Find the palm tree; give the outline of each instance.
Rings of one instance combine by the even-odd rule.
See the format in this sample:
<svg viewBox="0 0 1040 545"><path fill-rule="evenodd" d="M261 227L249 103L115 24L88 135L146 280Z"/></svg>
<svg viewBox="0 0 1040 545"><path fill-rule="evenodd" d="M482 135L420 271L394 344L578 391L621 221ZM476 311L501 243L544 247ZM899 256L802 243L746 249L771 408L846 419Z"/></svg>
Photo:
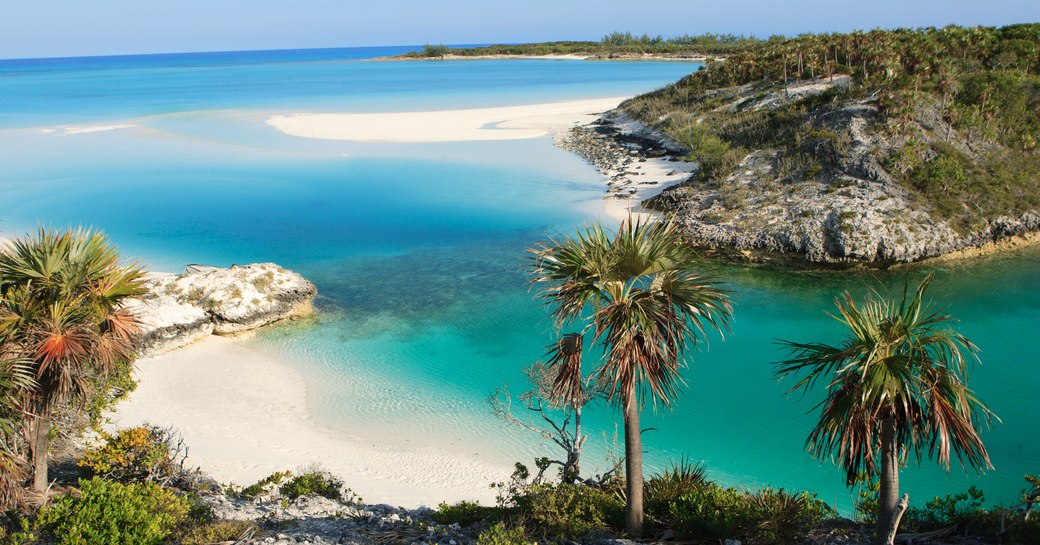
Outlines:
<svg viewBox="0 0 1040 545"><path fill-rule="evenodd" d="M42 493L47 487L47 452L49 444L50 418L55 407L77 398L89 390L91 379L104 376L119 363L128 360L132 354L132 337L138 328L135 318L121 306L122 300L140 292L142 272L137 267L120 265L118 253L100 232L81 229L53 232L41 227L33 236L16 240L0 250L0 344L4 352L26 361L37 386L25 392L26 410L33 414L32 445L34 488Z"/></svg>
<svg viewBox="0 0 1040 545"><path fill-rule="evenodd" d="M16 453L13 448L15 434L21 419L18 413L19 399L21 394L35 386L28 366L18 360L10 361L4 360L4 354L0 353L0 512L17 506L22 498L22 487L25 469L23 460Z"/></svg>
<svg viewBox="0 0 1040 545"><path fill-rule="evenodd" d="M676 388L682 381L679 375L686 349L705 335L704 325L720 330L732 314L727 293L709 278L696 273L693 253L680 239L676 226L670 221L633 220L630 216L612 238L600 225L585 226L575 237L549 241L532 249L534 282L546 284L542 296L551 307L557 332L570 323L579 322L604 349L603 360L596 374L609 399L620 400L624 420L626 471L626 530L633 538L641 535L643 522L640 399L648 389L654 400L669 406L677 394ZM562 391L568 380L559 378ZM575 373L573 365L561 370Z"/></svg>
<svg viewBox="0 0 1040 545"><path fill-rule="evenodd" d="M949 469L951 453L963 464L979 470L992 466L975 426L981 421L988 423L992 414L967 386L968 359L977 359L977 347L962 335L946 326L953 319L945 314L925 312L924 294L932 279L929 274L909 300L906 286L898 306L876 294L859 306L846 291L836 302L840 315L834 317L849 330L843 342L837 346L782 341L793 357L778 364L778 377L805 375L788 391L807 390L822 379L827 381L827 397L818 405L822 409L819 422L807 438L806 447L819 459L834 455L845 471L847 484L853 485L861 475L880 478L876 542L891 544L907 501L899 502L898 471L900 460L913 453L919 461L927 444L927 454Z"/></svg>

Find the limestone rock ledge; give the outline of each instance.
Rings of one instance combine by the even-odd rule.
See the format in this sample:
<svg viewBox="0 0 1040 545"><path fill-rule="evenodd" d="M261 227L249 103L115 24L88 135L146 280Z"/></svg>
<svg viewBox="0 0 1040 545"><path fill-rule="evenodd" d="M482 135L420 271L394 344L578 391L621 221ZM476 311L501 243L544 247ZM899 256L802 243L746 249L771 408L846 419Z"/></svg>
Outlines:
<svg viewBox="0 0 1040 545"><path fill-rule="evenodd" d="M309 314L312 310L312 300L317 291L315 286L300 275L272 263L261 263L225 268L191 265L184 274L150 273L145 282L146 294L126 302L126 308L138 316L142 330L138 339L138 357L154 355L185 346L212 334L229 335L248 331L290 317Z"/></svg>

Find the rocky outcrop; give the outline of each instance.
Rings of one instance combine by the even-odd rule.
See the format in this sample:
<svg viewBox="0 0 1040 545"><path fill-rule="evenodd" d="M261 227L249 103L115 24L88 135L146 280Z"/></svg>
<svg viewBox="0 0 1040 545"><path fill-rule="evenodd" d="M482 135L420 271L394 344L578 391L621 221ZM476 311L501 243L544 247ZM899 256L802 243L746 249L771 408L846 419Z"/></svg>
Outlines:
<svg viewBox="0 0 1040 545"><path fill-rule="evenodd" d="M807 116L804 122L815 132L802 146L819 161L807 166L775 149L752 149L725 180L703 181L696 174L684 176L682 183L654 188L660 193L644 201L644 206L674 215L693 245L719 255L743 260L853 266L881 267L950 255L969 255L980 249L1008 245L1040 231L1040 211L1028 211L994 218L969 230L955 228L948 222L937 218L888 171L886 150L899 149L907 142L894 131L879 130L887 121L870 99L847 102ZM633 163L657 156L676 161L676 172L694 171L696 166L681 160L686 154L683 146L660 131L617 111L610 112L588 126L574 128L558 145L579 154L608 177L608 192L618 197L636 196L637 178L631 178ZM722 105L712 112L725 115L779 108L836 86L849 86L848 76L765 92L753 85L718 90ZM919 112L917 138L923 140L950 132L942 119L926 108Z"/></svg>
<svg viewBox="0 0 1040 545"><path fill-rule="evenodd" d="M460 529L459 525L439 525L430 518L433 512L428 507L411 510L384 505L366 505L347 500L334 500L315 495L302 496L291 501L280 498L251 500L223 494L202 497L218 520L256 521L260 526L257 535L238 541L244 545L335 544L376 545L385 542L451 545L472 545L476 543L476 531Z"/></svg>
<svg viewBox="0 0 1040 545"><path fill-rule="evenodd" d="M181 347L213 334L226 335L244 332L290 317L312 312L311 302L317 290L313 284L298 274L270 262L225 268L190 265L184 274L149 273L145 284L146 294L127 302L126 307L138 317L142 329L138 339L138 356L153 355Z"/></svg>

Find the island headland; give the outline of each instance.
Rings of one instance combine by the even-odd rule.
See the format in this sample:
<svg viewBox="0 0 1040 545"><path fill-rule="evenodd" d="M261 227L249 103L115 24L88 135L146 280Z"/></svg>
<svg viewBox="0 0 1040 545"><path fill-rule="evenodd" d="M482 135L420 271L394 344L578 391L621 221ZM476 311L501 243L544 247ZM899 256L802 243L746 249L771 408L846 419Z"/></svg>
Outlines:
<svg viewBox="0 0 1040 545"><path fill-rule="evenodd" d="M1015 41L1037 32L1038 25L1016 25L999 29L900 30L812 37L751 45L671 85L627 101L588 126L573 129L561 142L597 167L611 180L610 192L622 193L639 184L629 166L635 161L661 156L696 165L695 173L644 202L647 207L673 215L692 244L717 256L743 260L831 267L881 267L945 257L967 256L1037 242L1040 229L1040 159L1037 155L1036 132L1040 128L1037 65L1027 53L1015 53ZM939 54L957 48L957 55Z"/></svg>

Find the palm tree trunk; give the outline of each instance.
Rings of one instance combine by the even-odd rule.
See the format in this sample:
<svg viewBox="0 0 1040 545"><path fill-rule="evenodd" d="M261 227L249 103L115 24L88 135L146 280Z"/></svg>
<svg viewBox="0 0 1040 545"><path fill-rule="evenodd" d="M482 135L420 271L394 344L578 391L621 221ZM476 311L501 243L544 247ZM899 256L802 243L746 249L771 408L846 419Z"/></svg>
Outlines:
<svg viewBox="0 0 1040 545"><path fill-rule="evenodd" d="M896 432L896 423L894 418L890 416L882 420L881 446L882 450L877 520L877 528L875 538L875 545L885 545L887 536L891 535L894 537L896 528L892 527L896 524L894 518L899 506L898 488L899 482L898 472L899 468L897 447L895 438Z"/></svg>
<svg viewBox="0 0 1040 545"><path fill-rule="evenodd" d="M643 522L643 490L641 437L639 407L634 383L626 391L623 397L623 403L625 438L626 475L626 531L629 537L637 539L642 538Z"/></svg>
<svg viewBox="0 0 1040 545"><path fill-rule="evenodd" d="M48 452L51 426L49 410L41 405L38 409L34 427L34 433L32 449L33 461L33 482L34 490L41 493L45 492L49 486L48 475Z"/></svg>
<svg viewBox="0 0 1040 545"><path fill-rule="evenodd" d="M572 484L576 480L580 478L580 457L582 450L583 443L581 422L582 410L580 406L574 408L575 415L574 438L571 449L567 457L568 468L564 476L566 480Z"/></svg>

